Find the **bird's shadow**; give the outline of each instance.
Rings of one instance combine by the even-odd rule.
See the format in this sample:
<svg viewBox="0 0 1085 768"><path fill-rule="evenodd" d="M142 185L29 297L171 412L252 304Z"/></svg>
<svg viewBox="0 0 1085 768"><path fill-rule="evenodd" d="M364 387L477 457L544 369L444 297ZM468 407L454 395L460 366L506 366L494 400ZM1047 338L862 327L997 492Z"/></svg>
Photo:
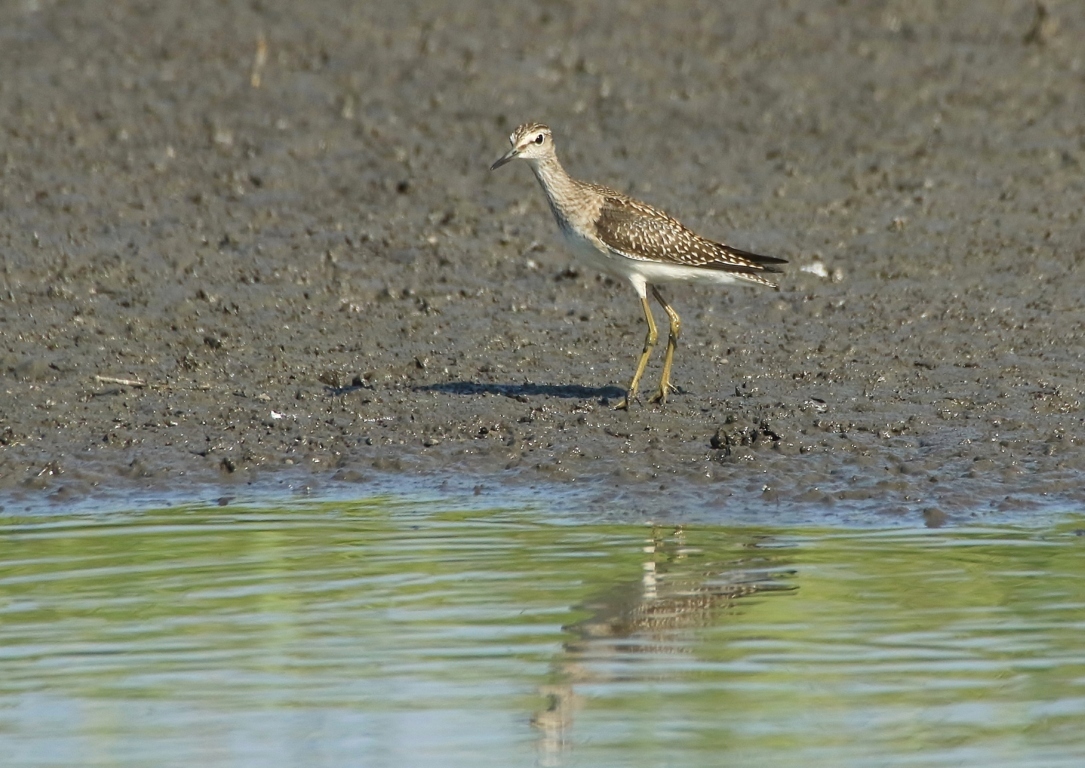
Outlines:
<svg viewBox="0 0 1085 768"><path fill-rule="evenodd" d="M570 399L617 399L625 396L625 391L615 386L591 387L576 385L563 385L524 383L520 384L502 383L484 383L468 381L454 381L413 387L415 392L436 392L459 395L495 394L522 400L534 396L543 396Z"/></svg>

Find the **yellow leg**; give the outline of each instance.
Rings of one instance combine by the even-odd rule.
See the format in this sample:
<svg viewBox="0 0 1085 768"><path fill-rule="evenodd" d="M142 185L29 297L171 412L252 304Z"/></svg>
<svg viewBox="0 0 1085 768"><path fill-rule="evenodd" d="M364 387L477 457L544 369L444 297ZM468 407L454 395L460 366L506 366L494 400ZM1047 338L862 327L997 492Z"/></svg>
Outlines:
<svg viewBox="0 0 1085 768"><path fill-rule="evenodd" d="M637 399L637 392L651 352L658 338L657 328L651 312L649 303L646 297L641 297L643 311L648 327L648 331L640 358L633 378L628 390L627 395L616 407L616 409L628 409L632 401Z"/></svg>
<svg viewBox="0 0 1085 768"><path fill-rule="evenodd" d="M681 322L679 316L665 300L657 289L653 285L652 290L655 297L669 317L669 333L661 380L658 391L651 397L649 402L658 402L665 405L668 392L676 390L670 381L673 357L677 344L681 328Z"/></svg>

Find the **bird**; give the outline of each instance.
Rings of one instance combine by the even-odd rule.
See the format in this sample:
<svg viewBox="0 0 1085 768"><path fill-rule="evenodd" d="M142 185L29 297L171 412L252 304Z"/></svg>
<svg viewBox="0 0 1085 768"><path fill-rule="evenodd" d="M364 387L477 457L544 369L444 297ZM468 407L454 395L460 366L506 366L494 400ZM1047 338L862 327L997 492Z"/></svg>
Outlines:
<svg viewBox="0 0 1085 768"><path fill-rule="evenodd" d="M689 282L720 284L747 283L777 288L765 274L782 272L779 266L788 260L748 252L702 237L657 208L608 187L573 179L559 162L552 130L542 123L530 122L518 126L509 137L511 148L491 165L491 172L518 158L526 161L542 187L565 242L580 260L599 271L628 281L637 293L647 325L647 335L631 383L616 409L627 410L638 397L641 380L659 335L647 296L648 287L669 318L669 332L660 385L648 402L666 405L668 394L677 390L671 382L672 363L682 326L678 313L667 303L656 285L660 283Z"/></svg>

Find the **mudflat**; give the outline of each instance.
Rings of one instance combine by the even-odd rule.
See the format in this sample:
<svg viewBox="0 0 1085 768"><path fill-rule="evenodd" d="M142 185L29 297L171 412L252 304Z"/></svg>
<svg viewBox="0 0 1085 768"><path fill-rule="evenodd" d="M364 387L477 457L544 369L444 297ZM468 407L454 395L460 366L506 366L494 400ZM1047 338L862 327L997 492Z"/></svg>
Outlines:
<svg viewBox="0 0 1085 768"><path fill-rule="evenodd" d="M1069 4L962 2L952 4L483 2L141 3L7 2L0 11L0 504L64 502L111 490L257 484L287 473L319 483L358 482L386 474L479 477L491 484L574 483L623 510L809 508L811 516L848 508L928 522L1007 509L1081 506L1085 489L1085 18ZM705 236L789 261L778 290L673 286L663 290L685 321L670 403L615 411L644 338L640 308L631 288L578 266L562 248L541 190L523 164L489 172L518 122L547 122L574 176L616 187L668 211ZM660 375L661 345L644 380L648 393Z"/></svg>

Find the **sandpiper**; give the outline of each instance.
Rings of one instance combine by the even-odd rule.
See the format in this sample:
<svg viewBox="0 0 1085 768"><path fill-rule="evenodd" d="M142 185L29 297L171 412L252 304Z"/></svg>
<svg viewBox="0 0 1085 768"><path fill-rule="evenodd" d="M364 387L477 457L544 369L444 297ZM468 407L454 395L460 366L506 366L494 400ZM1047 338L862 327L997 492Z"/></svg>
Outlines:
<svg viewBox="0 0 1085 768"><path fill-rule="evenodd" d="M580 258L594 268L629 281L638 294L649 330L628 392L617 408L626 410L637 397L640 382L657 338L657 329L646 294L648 286L669 318L669 333L660 386L649 402L665 403L669 392L675 390L669 378L681 326L680 318L655 287L657 283L689 281L721 284L744 282L777 287L763 275L782 271L773 265L788 263L783 259L759 255L703 238L660 210L607 187L572 179L559 162L550 127L537 123L525 123L510 134L511 149L490 166L492 171L518 157L527 161L544 190L552 212L567 243Z"/></svg>

